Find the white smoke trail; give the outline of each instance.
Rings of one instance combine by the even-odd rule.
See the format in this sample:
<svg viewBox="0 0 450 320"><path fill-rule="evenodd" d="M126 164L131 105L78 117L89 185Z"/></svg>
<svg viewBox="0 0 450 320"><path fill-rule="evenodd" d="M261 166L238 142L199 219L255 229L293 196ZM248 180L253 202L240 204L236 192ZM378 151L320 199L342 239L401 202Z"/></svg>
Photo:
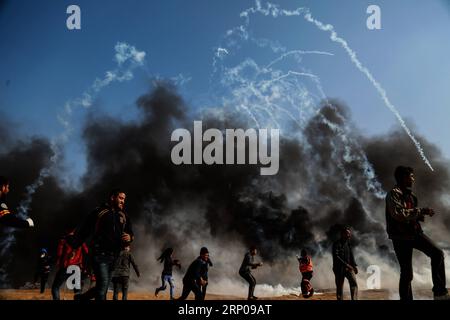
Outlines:
<svg viewBox="0 0 450 320"><path fill-rule="evenodd" d="M292 55L301 57L301 55L309 54L326 55L330 56L334 56L334 54L332 53L322 51L312 50L308 51L298 50L292 50L282 55L274 60L268 64L265 68L269 69L271 67L275 64L281 61L287 57ZM301 59L299 59L298 62L301 62Z"/></svg>

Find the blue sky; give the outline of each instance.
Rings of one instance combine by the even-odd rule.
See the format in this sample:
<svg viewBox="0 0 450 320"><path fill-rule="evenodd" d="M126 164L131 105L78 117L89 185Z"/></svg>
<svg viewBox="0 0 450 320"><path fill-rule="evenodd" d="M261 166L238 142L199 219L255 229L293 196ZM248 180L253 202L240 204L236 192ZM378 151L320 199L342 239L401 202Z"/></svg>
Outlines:
<svg viewBox="0 0 450 320"><path fill-rule="evenodd" d="M205 97L213 91L210 82L215 49L223 44L226 31L242 24L239 13L254 5L254 1L236 0L193 0L63 1L41 0L37 1L16 0L4 2L0 7L0 114L4 114L15 123L20 131L32 135L42 135L51 138L61 132L62 128L55 117L63 110L65 103L78 97L90 87L95 79L103 77L106 71L115 69L114 47L120 40L146 52L146 62L143 68L136 69L132 80L121 83L113 83L98 94L94 107L105 113L130 119L136 116L133 105L137 97L147 90L150 77L158 76L172 78L181 74L190 80L180 89L184 97L194 108L205 102ZM450 148L448 119L450 115L450 64L447 60L450 55L450 13L448 1L440 0L423 1L419 0L373 1L357 0L335 1L318 0L292 1L275 1L284 8L308 7L316 18L323 22L332 24L341 37L346 39L361 61L386 90L391 101L412 127L413 133L422 135L440 147L446 156L450 157ZM301 65L320 77L325 93L348 104L358 128L367 135L385 134L398 122L386 107L375 89L363 74L356 69L343 49L329 39L329 35L304 21L302 17L280 17L276 19L256 15L251 17L250 29L252 36L278 42L289 50L317 50L329 52L334 56L305 56ZM264 65L277 56L273 52L248 46L231 56L229 64L250 58ZM66 28L66 8L71 4L80 5L82 15L82 30L71 31ZM366 8L371 4L379 5L382 13L382 29L373 31L366 29ZM80 156L79 132L74 131L69 150L70 163L82 171L83 162ZM80 124L85 112L74 114L74 123Z"/></svg>

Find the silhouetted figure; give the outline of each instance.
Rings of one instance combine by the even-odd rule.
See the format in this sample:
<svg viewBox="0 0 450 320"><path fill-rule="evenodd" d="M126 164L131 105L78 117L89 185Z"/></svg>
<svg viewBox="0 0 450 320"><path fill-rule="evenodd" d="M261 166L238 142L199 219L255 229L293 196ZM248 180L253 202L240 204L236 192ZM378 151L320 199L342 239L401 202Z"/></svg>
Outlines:
<svg viewBox="0 0 450 320"><path fill-rule="evenodd" d="M0 176L0 224L8 227L21 228L29 228L34 227L34 221L30 218L24 219L19 217L13 213L11 211L8 206L6 202L6 197L10 190L10 183L9 179L3 176Z"/></svg>
<svg viewBox="0 0 450 320"><path fill-rule="evenodd" d="M353 300L358 300L358 287L356 279L356 275L358 272L357 265L355 261L352 249L349 242L351 238L351 231L349 227L344 227L341 231L340 239L334 242L332 250L333 258L333 271L335 275L336 293L337 300L343 300L343 289L344 281L347 277L350 286L351 298Z"/></svg>

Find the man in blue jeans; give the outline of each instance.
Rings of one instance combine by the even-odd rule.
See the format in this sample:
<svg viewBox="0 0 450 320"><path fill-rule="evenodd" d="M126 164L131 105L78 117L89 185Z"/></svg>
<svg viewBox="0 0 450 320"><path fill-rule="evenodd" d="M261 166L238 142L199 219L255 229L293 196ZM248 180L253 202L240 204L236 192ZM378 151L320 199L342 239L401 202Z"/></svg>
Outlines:
<svg viewBox="0 0 450 320"><path fill-rule="evenodd" d="M96 277L96 286L83 294L74 296L76 299L87 300L94 298L97 300L106 300L106 295L116 261L122 248L132 242L134 237L130 220L128 216L124 211L124 207L126 195L125 192L119 189L115 189L110 193L108 202L93 211L76 231L73 240L72 247L77 248L90 237L90 251L92 254L92 266L94 274Z"/></svg>

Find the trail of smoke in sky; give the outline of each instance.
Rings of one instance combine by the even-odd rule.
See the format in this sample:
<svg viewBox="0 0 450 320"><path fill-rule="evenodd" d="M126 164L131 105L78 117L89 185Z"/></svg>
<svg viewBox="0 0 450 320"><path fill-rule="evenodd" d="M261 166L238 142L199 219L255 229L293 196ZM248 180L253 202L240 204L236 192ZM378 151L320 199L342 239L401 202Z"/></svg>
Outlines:
<svg viewBox="0 0 450 320"><path fill-rule="evenodd" d="M401 126L407 134L414 144L421 157L427 166L433 171L434 170L430 162L426 156L420 144L414 136L399 113L394 105L390 101L385 90L377 80L373 76L369 70L365 67L357 57L356 52L352 49L351 49L346 40L338 36L338 35L331 24L324 24L316 19L314 19L309 10L309 9L301 7L291 11L290 10L280 9L278 6L268 2L265 9L261 4L261 0L256 0L256 8L249 8L241 13L241 17L246 18L246 25L249 24L249 14L259 13L265 16L271 16L275 18L279 16L303 16L305 20L313 24L322 31L330 32L330 40L339 44L344 48L353 63L370 81L380 95L385 104L397 119ZM243 25L240 29L240 31L243 35L248 37L248 33Z"/></svg>
<svg viewBox="0 0 450 320"><path fill-rule="evenodd" d="M80 107L89 108L92 104L94 99L100 91L114 82L123 82L133 79L133 69L144 65L146 53L143 51L138 51L135 47L123 42L118 42L115 47L115 54L114 59L117 64L117 68L106 72L104 77L95 79L92 85L76 99L66 102L63 113L57 116L57 118L65 130L58 136L51 141L51 146L53 154L50 160L50 166L42 169L37 180L26 188L26 195L23 201L19 205L18 212L21 217L26 217L31 204L33 195L39 187L43 185L44 181L51 173L53 167L59 159L64 145L67 141L72 131L71 121L74 108Z"/></svg>

